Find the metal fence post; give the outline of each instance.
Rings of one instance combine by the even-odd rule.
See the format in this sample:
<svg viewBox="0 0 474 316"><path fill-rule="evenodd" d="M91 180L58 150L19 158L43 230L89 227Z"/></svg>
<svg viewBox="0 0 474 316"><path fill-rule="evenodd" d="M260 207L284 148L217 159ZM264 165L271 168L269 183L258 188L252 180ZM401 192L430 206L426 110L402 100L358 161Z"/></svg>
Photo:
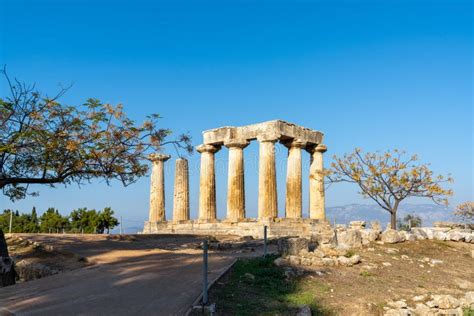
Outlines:
<svg viewBox="0 0 474 316"><path fill-rule="evenodd" d="M203 244L203 296L202 300L204 306L208 304L208 241L204 239Z"/></svg>
<svg viewBox="0 0 474 316"><path fill-rule="evenodd" d="M265 224L264 227L264 257L266 257L267 253L267 228L268 228Z"/></svg>
<svg viewBox="0 0 474 316"><path fill-rule="evenodd" d="M13 210L10 210L10 218L9 229L9 233L12 233L12 228L13 214Z"/></svg>

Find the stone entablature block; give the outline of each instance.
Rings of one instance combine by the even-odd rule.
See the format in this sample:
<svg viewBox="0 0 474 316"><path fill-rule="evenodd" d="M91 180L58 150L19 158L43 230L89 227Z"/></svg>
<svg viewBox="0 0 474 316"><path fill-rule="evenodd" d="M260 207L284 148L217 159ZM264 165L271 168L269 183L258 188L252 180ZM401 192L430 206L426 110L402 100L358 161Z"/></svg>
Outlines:
<svg viewBox="0 0 474 316"><path fill-rule="evenodd" d="M280 120L271 121L244 126L239 127L227 126L209 130L203 132L203 144L221 145L233 139L240 139L250 141L255 140L259 137L265 137L277 139L283 142L288 140L299 139L300 141L308 143L308 146L321 144L323 141L323 134L324 133L300 126Z"/></svg>

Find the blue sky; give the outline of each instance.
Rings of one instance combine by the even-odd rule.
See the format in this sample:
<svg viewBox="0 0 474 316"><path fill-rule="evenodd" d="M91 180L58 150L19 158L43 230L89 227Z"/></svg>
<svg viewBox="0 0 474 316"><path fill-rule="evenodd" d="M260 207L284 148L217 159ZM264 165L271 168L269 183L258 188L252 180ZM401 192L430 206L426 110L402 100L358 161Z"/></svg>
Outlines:
<svg viewBox="0 0 474 316"><path fill-rule="evenodd" d="M36 82L41 91L52 94L62 85L75 84L62 101L71 105L80 104L91 96L113 104L123 103L127 113L138 121L151 112L163 115L162 125L179 133L189 131L196 146L202 141L201 131L225 125L243 125L274 119L282 119L325 132L327 166L334 154L340 155L357 147L372 151L399 148L418 154L423 161L430 162L436 173L451 174L455 177L453 204L473 199L473 16L472 1L142 1L50 1L0 0L0 64L6 64L11 75L27 82ZM149 179L145 178L125 189L116 183L109 187L100 181L87 186L51 189L39 186L40 196L13 203L2 197L0 207L30 210L34 204L40 211L51 205L66 213L77 207L102 208L109 205L125 218L140 222L148 216ZM246 149L246 176L247 206L250 216L256 215L257 195L257 143ZM357 193L357 188L349 185L333 185L327 192L327 206L364 202ZM227 150L223 149L217 155L218 215L225 215ZM197 216L199 156L196 152L191 158L191 214ZM281 147L277 154L279 209L283 212L286 151ZM174 161L169 160L166 167L167 214L171 216ZM306 154L303 161L303 176L307 176L309 160ZM307 185L304 181L304 212L307 212ZM1 85L1 96L6 95L5 86Z"/></svg>

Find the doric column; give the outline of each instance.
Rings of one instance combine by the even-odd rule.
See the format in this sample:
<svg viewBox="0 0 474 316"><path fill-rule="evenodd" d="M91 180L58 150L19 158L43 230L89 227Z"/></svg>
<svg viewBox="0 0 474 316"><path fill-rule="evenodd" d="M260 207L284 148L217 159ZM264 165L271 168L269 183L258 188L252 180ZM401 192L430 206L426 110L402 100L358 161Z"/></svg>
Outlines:
<svg viewBox="0 0 474 316"><path fill-rule="evenodd" d="M237 221L240 219L245 218L245 200L244 177L244 166L243 149L250 143L245 140L231 140L223 144L229 149L228 172L228 184L227 207L227 219Z"/></svg>
<svg viewBox="0 0 474 316"><path fill-rule="evenodd" d="M173 221L190 220L189 195L189 179L188 160L182 158L176 159L175 170L174 196Z"/></svg>
<svg viewBox="0 0 474 316"><path fill-rule="evenodd" d="M168 160L171 157L169 155L159 154L151 154L149 157L150 161L152 161L152 170L150 182L150 197L149 222L166 221L165 213L164 170L164 162Z"/></svg>
<svg viewBox="0 0 474 316"><path fill-rule="evenodd" d="M289 149L288 153L287 168L286 197L286 201L285 216L288 218L302 218L302 178L301 155L301 149L306 146L306 142L301 141L296 139L286 145Z"/></svg>
<svg viewBox="0 0 474 316"><path fill-rule="evenodd" d="M311 155L310 164L310 183L309 187L310 195L310 218L315 219L325 220L325 201L324 178L323 157L323 153L327 151L327 147L321 143L315 147L310 148L309 151Z"/></svg>
<svg viewBox="0 0 474 316"><path fill-rule="evenodd" d="M259 155L259 184L258 207L258 214L259 218L274 218L278 216L277 201L277 187L276 178L275 155L275 144L278 139L275 137L258 137L258 141L260 142Z"/></svg>
<svg viewBox="0 0 474 316"><path fill-rule="evenodd" d="M200 177L200 185L199 208L199 220L209 220L216 219L216 198L215 175L215 159L214 155L220 148L220 146L207 145L206 144L196 147L196 149L201 154Z"/></svg>

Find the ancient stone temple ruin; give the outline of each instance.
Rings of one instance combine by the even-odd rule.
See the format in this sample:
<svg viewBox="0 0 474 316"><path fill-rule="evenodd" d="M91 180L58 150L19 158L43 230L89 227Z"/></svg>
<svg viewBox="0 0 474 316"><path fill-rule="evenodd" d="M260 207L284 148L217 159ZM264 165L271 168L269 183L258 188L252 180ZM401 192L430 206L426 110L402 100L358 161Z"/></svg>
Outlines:
<svg viewBox="0 0 474 316"><path fill-rule="evenodd" d="M159 154L149 156L153 164L151 179L149 221L145 222L144 233L211 234L232 234L244 236L250 235L259 238L263 236L263 227L267 225L269 236L310 236L316 234L329 224L325 220L325 198L324 191L323 154L326 150L321 132L278 120L239 127L223 127L203 132L203 143L196 148L201 155L199 199L199 214L197 219L190 219L189 192L189 173L188 160L181 158L176 160L174 190L173 218L168 221L165 217L164 164L171 156ZM258 218L247 218L245 207L244 172L244 150L253 139L259 141ZM216 207L215 153L224 147L228 148L228 186L226 219L217 219ZM286 186L285 218L278 218L276 174L275 145L278 141L288 149ZM302 218L302 155L305 151L310 155L309 180L309 218Z"/></svg>

